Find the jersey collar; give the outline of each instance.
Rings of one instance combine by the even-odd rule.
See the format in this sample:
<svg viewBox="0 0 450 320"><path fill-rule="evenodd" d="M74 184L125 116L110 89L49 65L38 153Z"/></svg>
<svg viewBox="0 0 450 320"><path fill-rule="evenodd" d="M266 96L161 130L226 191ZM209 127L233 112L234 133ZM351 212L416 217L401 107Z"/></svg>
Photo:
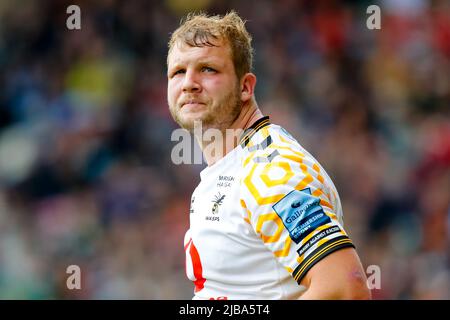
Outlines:
<svg viewBox="0 0 450 320"><path fill-rule="evenodd" d="M244 131L240 138L240 144L243 148L246 147L252 137L257 131L266 126L270 125L270 123L269 116L264 116L255 122L248 128Z"/></svg>

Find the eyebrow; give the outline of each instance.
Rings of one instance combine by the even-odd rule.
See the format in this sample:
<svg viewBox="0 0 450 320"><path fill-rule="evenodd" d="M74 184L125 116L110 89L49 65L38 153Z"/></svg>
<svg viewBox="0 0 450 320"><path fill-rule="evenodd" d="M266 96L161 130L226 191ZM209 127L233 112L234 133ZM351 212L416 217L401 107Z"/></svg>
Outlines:
<svg viewBox="0 0 450 320"><path fill-rule="evenodd" d="M196 61L196 65L202 66L209 65L210 65L216 68L223 68L225 67L224 63L222 63L219 61L214 60L210 59L203 59ZM183 68L185 64L182 63L182 62L178 62L171 66L172 67L168 68L168 72L169 74L175 70L180 69L178 68Z"/></svg>
<svg viewBox="0 0 450 320"><path fill-rule="evenodd" d="M197 60L196 63L198 65L210 65L210 64L218 66L223 65L219 60L215 60L206 58L206 59ZM176 62L173 66L172 68L179 67L179 66L184 65L184 63Z"/></svg>

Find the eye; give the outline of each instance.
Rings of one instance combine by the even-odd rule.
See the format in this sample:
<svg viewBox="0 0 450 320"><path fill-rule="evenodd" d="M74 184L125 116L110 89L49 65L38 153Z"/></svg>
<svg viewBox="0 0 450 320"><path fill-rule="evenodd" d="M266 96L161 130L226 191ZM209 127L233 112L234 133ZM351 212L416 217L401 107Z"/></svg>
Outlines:
<svg viewBox="0 0 450 320"><path fill-rule="evenodd" d="M185 70L184 69L180 69L172 73L172 77L176 76L176 75L185 73Z"/></svg>
<svg viewBox="0 0 450 320"><path fill-rule="evenodd" d="M203 67L202 70L203 71L210 73L216 72L216 70L210 67Z"/></svg>

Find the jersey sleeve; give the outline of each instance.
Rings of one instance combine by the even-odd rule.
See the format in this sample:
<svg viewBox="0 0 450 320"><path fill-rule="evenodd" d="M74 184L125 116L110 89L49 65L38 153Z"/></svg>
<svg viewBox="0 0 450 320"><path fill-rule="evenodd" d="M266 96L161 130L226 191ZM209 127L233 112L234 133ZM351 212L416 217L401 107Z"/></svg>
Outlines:
<svg viewBox="0 0 450 320"><path fill-rule="evenodd" d="M272 251L276 258L293 277L299 283L310 269L319 261L333 252L346 247L354 247L343 227L342 222L340 203L333 184L313 158L286 146L276 146L272 144L261 150L250 153L243 163L244 173L241 182L241 205L245 213L245 220L249 223L268 249Z"/></svg>

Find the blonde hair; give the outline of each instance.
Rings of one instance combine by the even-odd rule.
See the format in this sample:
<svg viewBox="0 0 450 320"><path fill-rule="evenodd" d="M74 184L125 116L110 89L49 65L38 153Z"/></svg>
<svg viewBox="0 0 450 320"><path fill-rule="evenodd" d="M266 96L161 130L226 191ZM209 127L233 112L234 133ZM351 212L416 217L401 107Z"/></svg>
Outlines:
<svg viewBox="0 0 450 320"><path fill-rule="evenodd" d="M218 15L212 16L208 16L203 13L192 13L188 14L185 21L181 21L180 25L173 33L168 44L169 49L167 53L170 53L176 43L180 41L192 47L216 46L211 40L223 40L227 41L231 49L232 58L236 74L239 80L245 73L252 71L253 50L251 43L252 38L245 27L245 23L235 11L232 11L223 16Z"/></svg>

